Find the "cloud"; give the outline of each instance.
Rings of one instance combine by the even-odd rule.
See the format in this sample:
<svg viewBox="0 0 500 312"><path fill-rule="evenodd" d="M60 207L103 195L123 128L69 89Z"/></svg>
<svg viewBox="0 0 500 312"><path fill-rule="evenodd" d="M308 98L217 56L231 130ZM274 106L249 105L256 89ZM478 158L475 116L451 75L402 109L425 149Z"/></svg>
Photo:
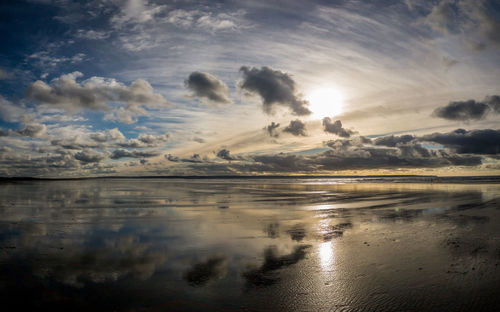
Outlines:
<svg viewBox="0 0 500 312"><path fill-rule="evenodd" d="M399 136L389 135L391 136L386 136L377 138L373 141L375 145L391 147L395 147L402 144L406 144L414 140L416 138L412 135L405 135Z"/></svg>
<svg viewBox="0 0 500 312"><path fill-rule="evenodd" d="M168 141L169 137L170 137L169 134L160 135L156 136L142 133L138 136L138 140L147 145L150 146L158 144L160 142L164 142Z"/></svg>
<svg viewBox="0 0 500 312"><path fill-rule="evenodd" d="M470 0L466 1L463 1L462 4L464 8L464 12L468 13L470 18L474 21L479 33L483 38L489 42L498 46L500 45L500 21L498 17L499 12L498 3L494 0L483 0L481 1Z"/></svg>
<svg viewBox="0 0 500 312"><path fill-rule="evenodd" d="M99 147L99 144L92 140L90 141L85 139L80 135L74 135L74 136L61 139L54 139L50 141L51 145L56 146L62 147L63 149L74 150L79 150L91 148L95 148ZM103 142L98 142L101 143Z"/></svg>
<svg viewBox="0 0 500 312"><path fill-rule="evenodd" d="M28 122L30 123L26 123L24 127L20 129L15 131L16 134L27 137L38 137L42 135L46 132L47 128L44 124L40 124L36 122Z"/></svg>
<svg viewBox="0 0 500 312"><path fill-rule="evenodd" d="M276 105L280 105L289 109L293 114L301 116L312 114L308 107L308 101L301 99L297 93L296 83L291 76L278 70L274 70L268 67L261 67L261 69L243 66L239 69L243 74L243 80L240 84L240 88L251 93L259 95L263 102L263 109L265 113L270 114L274 112Z"/></svg>
<svg viewBox="0 0 500 312"><path fill-rule="evenodd" d="M468 39L480 36L485 42L495 45L500 45L500 22L498 18L499 11L497 6L495 0L464 0L460 1L448 0L443 0L436 5L425 19L425 23L435 30L445 34L461 35L464 40L472 48L478 50L484 49L486 44Z"/></svg>
<svg viewBox="0 0 500 312"><path fill-rule="evenodd" d="M164 11L168 7L165 5L157 5L153 3L149 3L141 0L130 0L126 2L126 4L121 6L120 12L112 17L109 21L112 23L113 27L117 29L122 28L131 24L143 24L152 21L154 21L156 16Z"/></svg>
<svg viewBox="0 0 500 312"><path fill-rule="evenodd" d="M492 95L494 96L488 96L485 98L485 102L493 109L493 111L499 114L500 114L500 96L496 95Z"/></svg>
<svg viewBox="0 0 500 312"><path fill-rule="evenodd" d="M456 2L452 0L443 0L435 6L427 17L426 16L425 22L434 29L443 33L458 32L460 28L460 8Z"/></svg>
<svg viewBox="0 0 500 312"><path fill-rule="evenodd" d="M208 73L198 72L192 72L189 76L185 81L186 87L192 91L194 95L198 97L205 98L215 103L228 104L232 102L229 97L229 89L225 83L220 80L216 77Z"/></svg>
<svg viewBox="0 0 500 312"><path fill-rule="evenodd" d="M121 123L128 124L132 124L137 122L136 113L129 111L122 107L119 108L114 110L104 115L103 120L117 121ZM146 112L142 112L143 115Z"/></svg>
<svg viewBox="0 0 500 312"><path fill-rule="evenodd" d="M89 135L90 138L95 141L101 143L112 141L120 141L125 140L125 136L116 128L112 129L99 132L94 133Z"/></svg>
<svg viewBox="0 0 500 312"><path fill-rule="evenodd" d="M473 100L461 101L454 101L443 107L436 108L431 115L442 118L444 119L464 121L475 120L479 120L485 118L488 114L492 113L500 113L500 96L496 95L488 96L481 102Z"/></svg>
<svg viewBox="0 0 500 312"><path fill-rule="evenodd" d="M97 31L92 29L88 30L80 29L75 33L75 37L84 39L95 40L102 40L108 38L111 34L111 32L107 31Z"/></svg>
<svg viewBox="0 0 500 312"><path fill-rule="evenodd" d="M143 134L143 133L138 136L138 137L134 139L130 139L126 141L117 142L116 145L120 146L121 147L134 148L151 147L155 147L159 145L164 142L168 141L170 136L169 134L160 135L156 136L148 134Z"/></svg>
<svg viewBox="0 0 500 312"><path fill-rule="evenodd" d="M234 31L245 26L242 17L246 12L243 10L239 10L235 12L227 13L215 13L198 10L192 10L176 9L169 12L167 16L163 20L177 27L186 29L187 28L196 27L209 33Z"/></svg>
<svg viewBox="0 0 500 312"><path fill-rule="evenodd" d="M167 161L175 162L179 162L180 160L180 158L176 156L170 154L166 154L165 156L164 154L165 159L169 160Z"/></svg>
<svg viewBox="0 0 500 312"><path fill-rule="evenodd" d="M276 130L280 125L279 123L272 122L272 123L264 128L271 137L278 137L279 135Z"/></svg>
<svg viewBox="0 0 500 312"><path fill-rule="evenodd" d="M329 117L325 117L322 122L325 133L326 132L335 134L341 137L348 138L352 135L356 133L357 132L347 129L343 128L340 120L336 120L335 122Z"/></svg>
<svg viewBox="0 0 500 312"><path fill-rule="evenodd" d="M202 28L210 32L212 32L224 30L233 30L237 28L237 26L234 21L233 21L229 19L224 19L224 17L221 13L217 16L205 15L200 17L197 21L197 25Z"/></svg>
<svg viewBox="0 0 500 312"><path fill-rule="evenodd" d="M475 156L461 156L441 150L430 150L425 148L418 144L407 145L396 148L386 148L362 146L349 140L337 140L338 142L329 142L329 146L333 149L321 153L310 155L282 154L284 153L272 155L261 155L253 156L254 161L263 165L256 170L267 172L310 172L351 170L372 169L422 168L432 168L454 166L476 166L481 164L481 157Z"/></svg>
<svg viewBox="0 0 500 312"><path fill-rule="evenodd" d="M164 157L169 161L174 162L193 163L200 163L207 162L207 160L200 158L202 157L198 154L194 154L188 158L180 158L176 156L170 154L166 154Z"/></svg>
<svg viewBox="0 0 500 312"><path fill-rule="evenodd" d="M106 158L106 154L97 152L93 150L85 150L75 153L74 158L84 163L97 163L101 161Z"/></svg>
<svg viewBox="0 0 500 312"><path fill-rule="evenodd" d="M223 149L218 152L217 152L216 156L222 159L227 160L229 161L239 159L230 155L230 151L226 149Z"/></svg>
<svg viewBox="0 0 500 312"><path fill-rule="evenodd" d="M153 157L158 155L158 153L157 152L149 151L141 151L133 150L131 151L122 149L118 149L113 151L110 157L111 159L130 158L148 158Z"/></svg>
<svg viewBox="0 0 500 312"><path fill-rule="evenodd" d="M54 67L61 63L69 63L74 64L82 62L86 59L86 54L82 53L78 53L71 57L61 56L52 56L52 52L46 51L39 51L28 56L28 59L35 60L40 66L45 67Z"/></svg>
<svg viewBox="0 0 500 312"><path fill-rule="evenodd" d="M0 95L0 119L9 122L17 122L21 120L26 114L26 110L19 106L14 104L10 101L4 98Z"/></svg>
<svg viewBox="0 0 500 312"><path fill-rule="evenodd" d="M486 104L481 102L477 102L474 100L469 100L467 101L461 101L451 102L446 106L435 109L432 115L438 117L445 119L452 120L466 121L471 120L478 120L484 118L491 108Z"/></svg>
<svg viewBox="0 0 500 312"><path fill-rule="evenodd" d="M106 111L110 109L109 103L112 102L123 104L127 110L136 114L142 115L146 114L142 106L152 107L161 106L168 106L167 102L161 94L155 93L152 87L147 81L140 79L136 80L128 87L114 79L98 77L92 77L80 83L75 80L84 75L79 72L63 75L51 81L50 85L40 80L36 81L29 86L26 92L26 96L43 104L54 105L62 107L72 111L81 109L102 110Z"/></svg>
<svg viewBox="0 0 500 312"><path fill-rule="evenodd" d="M181 34L185 30L189 30L190 34L199 32L200 30L205 33L207 32L213 35L217 32L223 32L225 33L235 31L245 26L242 16L245 14L245 10L238 10L234 12L209 12L204 4L201 9L181 9L181 5L170 5L158 4L152 1L130 0L125 3L117 2L108 2L110 6L105 9L116 12L109 20L112 30L112 34L111 38L117 38L118 42L124 49L136 52L145 50L160 46L166 43L171 44L172 40L177 34ZM190 4L189 8L194 8Z"/></svg>
<svg viewBox="0 0 500 312"><path fill-rule="evenodd" d="M41 175L45 176L49 174L58 175L69 170L79 169L79 163L72 155L63 153L45 155L41 157L34 157L28 154L12 153L9 155L3 155L0 158L0 167L6 175L15 176L36 176Z"/></svg>
<svg viewBox="0 0 500 312"><path fill-rule="evenodd" d="M303 122L297 119L298 120L292 120L288 126L283 129L283 132L287 132L292 134L295 136L306 136L305 125Z"/></svg>
<svg viewBox="0 0 500 312"><path fill-rule="evenodd" d="M435 133L422 136L418 138L421 141L435 142L453 150L457 153L462 154L480 154L495 155L500 154L500 130L487 129L481 130L473 130L469 131L462 129L458 129L448 133Z"/></svg>
<svg viewBox="0 0 500 312"><path fill-rule="evenodd" d="M204 143L206 142L205 139L204 139L200 137L195 136L192 140L196 142L202 144L200 143Z"/></svg>

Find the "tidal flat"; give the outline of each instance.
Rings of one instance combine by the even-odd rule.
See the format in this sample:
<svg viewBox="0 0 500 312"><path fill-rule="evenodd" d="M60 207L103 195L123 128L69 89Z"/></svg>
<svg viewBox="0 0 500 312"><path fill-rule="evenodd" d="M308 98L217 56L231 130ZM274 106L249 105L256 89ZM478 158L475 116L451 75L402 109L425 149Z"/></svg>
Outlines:
<svg viewBox="0 0 500 312"><path fill-rule="evenodd" d="M0 300L5 312L23 308L66 311L331 311L500 311L500 184L482 180L457 180L434 183L401 179L199 179L120 179L9 181L0 184Z"/></svg>

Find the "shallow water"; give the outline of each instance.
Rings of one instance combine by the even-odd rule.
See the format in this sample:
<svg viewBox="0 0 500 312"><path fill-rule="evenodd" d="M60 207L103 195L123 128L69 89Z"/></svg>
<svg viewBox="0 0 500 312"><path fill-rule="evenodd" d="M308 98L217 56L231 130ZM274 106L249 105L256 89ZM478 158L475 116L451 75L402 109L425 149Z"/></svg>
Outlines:
<svg viewBox="0 0 500 312"><path fill-rule="evenodd" d="M73 181L20 181L0 184L0 298L2 306L17 310L23 307L59 310L80 310L157 311L174 310L327 311L483 311L500 310L500 184L355 183L351 181L323 179L240 179L232 180L98 179Z"/></svg>

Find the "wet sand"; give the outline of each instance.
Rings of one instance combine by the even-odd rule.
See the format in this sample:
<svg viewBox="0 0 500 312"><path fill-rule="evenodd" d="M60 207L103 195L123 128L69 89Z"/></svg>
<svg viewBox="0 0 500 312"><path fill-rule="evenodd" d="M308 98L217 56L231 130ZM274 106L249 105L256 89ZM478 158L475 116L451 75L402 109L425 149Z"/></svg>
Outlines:
<svg viewBox="0 0 500 312"><path fill-rule="evenodd" d="M500 309L500 184L482 183L382 183L361 183L339 179L248 179L227 180L100 179L67 181L13 181L0 184L0 301L7 311L24 308L60 310L131 311L191 311L195 310L302 311L492 311Z"/></svg>

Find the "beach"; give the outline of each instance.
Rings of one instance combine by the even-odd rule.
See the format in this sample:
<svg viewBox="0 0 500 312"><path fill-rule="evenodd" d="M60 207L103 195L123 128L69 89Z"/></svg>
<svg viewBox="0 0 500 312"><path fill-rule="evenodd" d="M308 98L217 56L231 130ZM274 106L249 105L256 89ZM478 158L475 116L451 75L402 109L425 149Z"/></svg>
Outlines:
<svg viewBox="0 0 500 312"><path fill-rule="evenodd" d="M232 310L269 311L491 311L500 309L500 188L495 179L435 179L436 184L413 178L369 178L189 179L120 178L110 179L9 181L0 184L0 299L8 311L30 308L58 310L155 311Z"/></svg>

